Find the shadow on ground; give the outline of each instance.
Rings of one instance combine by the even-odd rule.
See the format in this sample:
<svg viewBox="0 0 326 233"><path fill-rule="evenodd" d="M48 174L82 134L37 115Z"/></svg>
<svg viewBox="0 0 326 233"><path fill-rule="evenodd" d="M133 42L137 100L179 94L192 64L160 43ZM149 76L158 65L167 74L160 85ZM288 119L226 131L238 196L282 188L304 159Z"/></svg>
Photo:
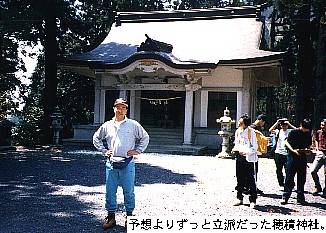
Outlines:
<svg viewBox="0 0 326 233"><path fill-rule="evenodd" d="M98 232L101 226L99 219L92 213L97 207L89 203L85 203L79 200L79 195L99 195L99 192L89 188L104 185L104 169L101 168L100 158L94 155L91 158L80 160L76 158L67 157L61 153L57 155L46 151L28 152L23 152L16 152L2 153L0 157L0 168L1 172L0 181L0 204L2 211L0 217L1 233L14 232L71 232L72 228L77 232ZM77 186L80 191L73 194L60 194L59 189ZM82 187L86 187L85 191Z"/></svg>
<svg viewBox="0 0 326 233"><path fill-rule="evenodd" d="M171 170L163 168L159 166L155 166L145 163L137 163L136 170L136 185L139 186L146 184L154 184L158 183L165 184L175 184L184 185L191 182L197 182L194 175L192 174L182 174L174 172Z"/></svg>
<svg viewBox="0 0 326 233"><path fill-rule="evenodd" d="M45 150L28 150L24 151L2 152L0 155L0 208L6 211L1 211L0 218L1 233L24 232L58 232L62 233L69 232L85 232L89 233L102 232L102 217L98 213L104 213L103 206L99 206L90 201L83 201L79 198L86 196L92 199L104 198L105 170L105 161L102 155L93 151L79 153L77 150L72 152L56 152ZM179 174L167 169L157 166L142 163L136 165L137 171L136 185L153 184L157 183L176 184L185 184L189 182L197 182L192 174ZM118 226L110 232L121 232L125 231L124 227ZM119 206L119 209L124 207Z"/></svg>
<svg viewBox="0 0 326 233"><path fill-rule="evenodd" d="M268 205L260 206L259 205L255 208L258 210L262 212L265 212L271 214L276 214L291 215L291 213L295 212L297 212L292 209L288 207L283 207L271 205Z"/></svg>

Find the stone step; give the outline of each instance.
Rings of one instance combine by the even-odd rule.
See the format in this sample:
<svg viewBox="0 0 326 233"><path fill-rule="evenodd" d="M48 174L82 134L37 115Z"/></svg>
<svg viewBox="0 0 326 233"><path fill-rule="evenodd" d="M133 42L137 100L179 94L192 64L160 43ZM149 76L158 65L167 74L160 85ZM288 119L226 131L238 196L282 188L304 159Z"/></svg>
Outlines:
<svg viewBox="0 0 326 233"><path fill-rule="evenodd" d="M207 151L207 147L205 146L183 145L180 143L179 145L173 144L169 145L164 143L159 143L161 144L149 144L146 150L145 149L145 153L158 153L167 154L194 155L203 155L208 152ZM91 140L73 139L63 139L62 142L64 146L78 146L94 148L94 147Z"/></svg>
<svg viewBox="0 0 326 233"><path fill-rule="evenodd" d="M62 143L63 145L72 146L81 146L90 147L94 147L92 141L93 140L85 139L79 139L70 138L66 139L62 139Z"/></svg>
<svg viewBox="0 0 326 233"><path fill-rule="evenodd" d="M145 128L149 134L150 138L150 142L145 152L150 153L157 153L176 154L199 155L204 154L208 147L204 146L183 145L183 129L175 129L153 128ZM92 140L82 139L64 139L63 142L64 145L88 146L93 147Z"/></svg>
<svg viewBox="0 0 326 233"><path fill-rule="evenodd" d="M153 128L148 128L147 130L149 134L150 138L150 146L169 145L182 145L183 141L183 133L182 129L173 129Z"/></svg>
<svg viewBox="0 0 326 233"><path fill-rule="evenodd" d="M169 135L174 136L182 136L183 138L183 132L177 131L167 131L153 130L149 130L147 131L149 135L166 135L171 136Z"/></svg>
<svg viewBox="0 0 326 233"><path fill-rule="evenodd" d="M183 132L184 129L182 128L168 128L152 127L143 127L147 130L145 131L164 131L169 132L167 131L174 132Z"/></svg>
<svg viewBox="0 0 326 233"><path fill-rule="evenodd" d="M158 132L159 133L148 132L150 133L148 133L151 138L154 137L159 137L164 138L168 137L171 138L183 138L183 134L175 134L177 133L172 134L164 133L162 134Z"/></svg>
<svg viewBox="0 0 326 233"><path fill-rule="evenodd" d="M174 154L179 155L177 154L184 155L203 155L207 153L207 147L205 146L182 145L149 145L145 151L145 153L157 153L170 154Z"/></svg>
<svg viewBox="0 0 326 233"><path fill-rule="evenodd" d="M168 143L177 144L182 144L183 142L183 138L179 138L163 137L151 137L150 135L150 142L151 144L155 142L155 143L164 144L164 142Z"/></svg>

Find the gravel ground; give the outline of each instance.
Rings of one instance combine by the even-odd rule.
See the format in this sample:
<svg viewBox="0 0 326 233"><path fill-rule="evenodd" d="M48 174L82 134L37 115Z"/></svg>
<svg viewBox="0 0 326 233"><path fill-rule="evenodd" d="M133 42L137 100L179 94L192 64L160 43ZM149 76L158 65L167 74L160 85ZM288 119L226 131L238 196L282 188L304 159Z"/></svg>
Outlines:
<svg viewBox="0 0 326 233"><path fill-rule="evenodd" d="M0 152L0 233L37 232L56 232L60 233L71 232L103 232L101 228L102 221L106 214L104 209L105 181L105 173L104 160L100 153L90 150L74 148L46 148L30 149L19 148L15 152ZM236 184L235 171L235 161L231 159L222 159L212 156L188 156L146 153L137 158L136 175L136 204L135 215L159 217L164 216L188 216L192 215L201 217L210 216L262 216L271 215L326 216L326 200L320 196L312 196L313 182L308 167L306 187L306 200L310 203L306 206L296 205L296 193L293 193L288 205L281 207L280 202L282 193L276 179L274 160L262 157L259 162L258 187L264 191L263 195L258 196L256 209L249 209L248 196L244 198L245 205L238 207L232 207L236 195L234 188ZM118 192L119 210L117 214L117 226L109 232L125 232L124 226L123 200L122 191L119 187ZM325 181L322 168L319 173L323 185Z"/></svg>

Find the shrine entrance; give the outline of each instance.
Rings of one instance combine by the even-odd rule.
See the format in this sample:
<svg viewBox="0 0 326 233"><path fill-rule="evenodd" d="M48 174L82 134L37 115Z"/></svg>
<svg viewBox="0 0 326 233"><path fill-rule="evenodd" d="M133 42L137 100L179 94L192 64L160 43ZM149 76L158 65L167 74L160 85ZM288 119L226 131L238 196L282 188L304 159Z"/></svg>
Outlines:
<svg viewBox="0 0 326 233"><path fill-rule="evenodd" d="M141 91L141 104L140 123L145 126L149 127L168 128L183 128L184 124L185 102L185 92L179 91Z"/></svg>

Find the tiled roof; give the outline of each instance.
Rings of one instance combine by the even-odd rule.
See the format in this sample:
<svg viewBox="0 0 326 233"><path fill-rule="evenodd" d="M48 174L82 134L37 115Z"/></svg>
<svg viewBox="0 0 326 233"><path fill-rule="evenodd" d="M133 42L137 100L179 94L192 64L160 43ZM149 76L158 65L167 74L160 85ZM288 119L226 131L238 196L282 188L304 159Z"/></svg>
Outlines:
<svg viewBox="0 0 326 233"><path fill-rule="evenodd" d="M263 26L261 21L257 20L256 7L245 7L243 8L227 8L185 11L163 12L141 12L135 13L128 12L118 14L115 23L112 27L110 32L106 38L98 47L91 51L79 55L75 55L70 58L68 63L78 63L85 64L96 67L119 68L126 66L134 61L138 59L154 58L160 60L173 67L180 67L180 68L192 66L209 67L214 67L220 63L235 64L280 59L281 53L277 52L266 51L259 49ZM173 47L172 53L141 51L137 53L137 48L146 40L145 33L152 39L171 44Z"/></svg>

